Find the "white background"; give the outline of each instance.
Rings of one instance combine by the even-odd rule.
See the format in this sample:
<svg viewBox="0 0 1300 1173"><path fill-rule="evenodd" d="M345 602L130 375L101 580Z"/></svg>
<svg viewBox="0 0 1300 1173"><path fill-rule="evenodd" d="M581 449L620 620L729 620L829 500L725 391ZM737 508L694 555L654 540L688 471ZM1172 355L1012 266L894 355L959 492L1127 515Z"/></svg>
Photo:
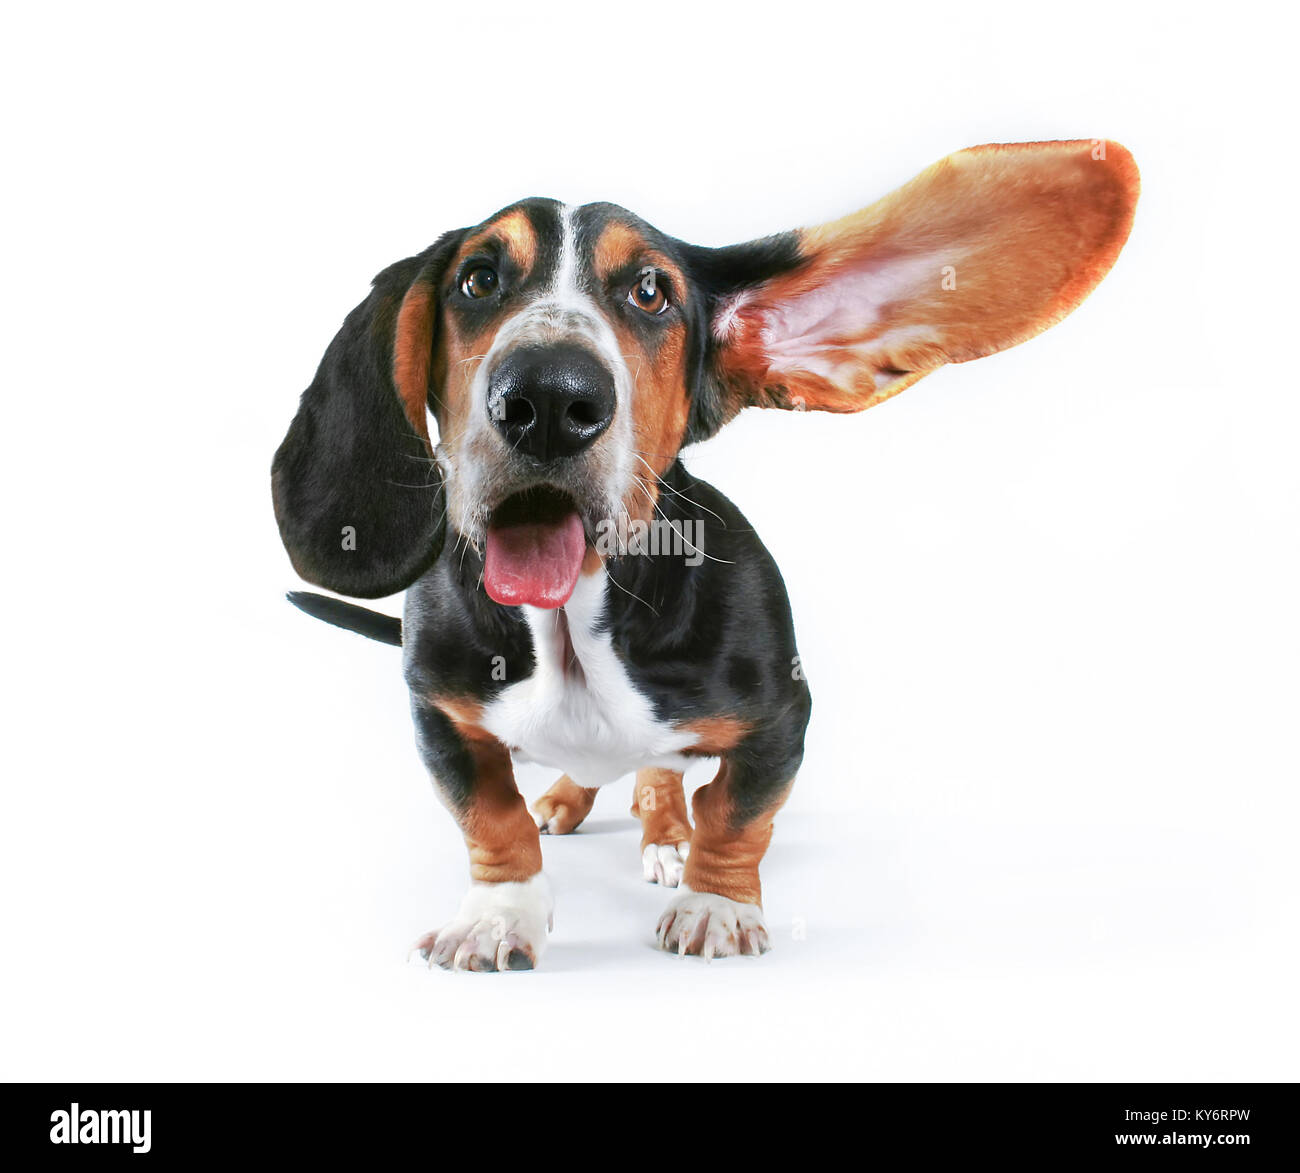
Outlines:
<svg viewBox="0 0 1300 1173"><path fill-rule="evenodd" d="M1244 4L1213 26L1192 7L824 5L318 6L31 6L7 19L0 76L6 120L3 230L4 783L0 854L0 1076L8 1079L757 1078L1192 1080L1296 1079L1297 515L1294 200L1285 35ZM1145 184L1131 241L1099 291L1062 325L1019 349L932 376L894 401L857 418L750 413L687 460L747 512L784 570L816 704L804 767L763 871L776 948L765 959L705 963L657 954L650 935L666 894L641 883L627 783L606 790L582 834L543 843L559 902L550 952L533 975L451 975L404 964L405 945L452 914L464 889L464 849L416 760L396 651L311 622L282 601L296 583L271 518L268 464L327 341L379 268L524 195L616 200L677 236L714 245L828 219L868 203L948 152L981 142L1114 137L1134 150ZM520 771L529 798L551 777Z"/></svg>

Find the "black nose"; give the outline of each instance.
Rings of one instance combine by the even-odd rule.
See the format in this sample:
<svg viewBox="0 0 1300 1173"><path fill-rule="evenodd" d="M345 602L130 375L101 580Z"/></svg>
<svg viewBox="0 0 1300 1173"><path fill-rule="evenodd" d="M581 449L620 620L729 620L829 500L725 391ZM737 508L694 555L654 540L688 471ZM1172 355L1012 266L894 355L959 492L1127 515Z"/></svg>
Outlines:
<svg viewBox="0 0 1300 1173"><path fill-rule="evenodd" d="M551 346L522 348L513 352L498 367L491 378L488 397L488 414L511 448L542 461L551 461L575 454L591 444L610 424L616 406L612 373L595 356L578 345L560 344Z"/></svg>

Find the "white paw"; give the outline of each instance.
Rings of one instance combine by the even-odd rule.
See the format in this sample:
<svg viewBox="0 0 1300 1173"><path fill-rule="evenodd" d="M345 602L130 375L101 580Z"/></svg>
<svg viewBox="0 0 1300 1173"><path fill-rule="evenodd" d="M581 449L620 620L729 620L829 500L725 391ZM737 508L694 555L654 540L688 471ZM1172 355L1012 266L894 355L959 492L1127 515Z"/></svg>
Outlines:
<svg viewBox="0 0 1300 1173"><path fill-rule="evenodd" d="M643 877L647 882L659 884L666 887L678 887L681 882L685 864L690 848L690 843L684 841L676 844L650 844L644 848L642 857Z"/></svg>
<svg viewBox="0 0 1300 1173"><path fill-rule="evenodd" d="M474 883L466 895L455 918L442 929L426 934L413 945L410 954L447 969L486 972L533 969L540 961L552 922L553 900L549 882L541 872L524 882Z"/></svg>
<svg viewBox="0 0 1300 1173"><path fill-rule="evenodd" d="M680 955L697 954L708 960L715 956L758 955L771 948L760 906L731 900L720 895L683 890L670 904L658 923L656 936L659 946L668 951L675 951Z"/></svg>

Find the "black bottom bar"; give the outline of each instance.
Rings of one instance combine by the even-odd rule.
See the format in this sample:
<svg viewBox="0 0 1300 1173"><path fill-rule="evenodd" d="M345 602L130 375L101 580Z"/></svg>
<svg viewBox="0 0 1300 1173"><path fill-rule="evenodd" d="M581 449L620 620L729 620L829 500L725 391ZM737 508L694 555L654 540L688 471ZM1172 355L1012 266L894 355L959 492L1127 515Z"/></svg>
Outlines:
<svg viewBox="0 0 1300 1173"><path fill-rule="evenodd" d="M1211 1161L1240 1161L1239 1154L1294 1154L1300 1125L1295 1084L1152 1084L679 1085L672 1087L450 1084L249 1084L10 1084L0 1100L0 1154L18 1153L41 1162L157 1161L166 1164L189 1158L408 1156L435 1163L533 1161L544 1149L590 1161L660 1148L666 1157L710 1162L761 1154L785 1132L810 1161L831 1142L846 1143L867 1163L874 1155L1031 1156L1046 1161L1149 1150L1198 1152Z"/></svg>

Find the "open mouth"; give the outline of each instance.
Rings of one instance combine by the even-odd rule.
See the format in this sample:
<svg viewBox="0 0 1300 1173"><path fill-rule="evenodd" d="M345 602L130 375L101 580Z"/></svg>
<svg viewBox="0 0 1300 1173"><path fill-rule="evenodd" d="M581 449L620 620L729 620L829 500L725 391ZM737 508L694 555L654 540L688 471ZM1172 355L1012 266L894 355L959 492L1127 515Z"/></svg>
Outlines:
<svg viewBox="0 0 1300 1173"><path fill-rule="evenodd" d="M567 603L577 583L587 547L582 519L571 496L557 489L545 485L514 494L494 510L487 529L484 580L485 591L495 602L512 606L526 604L546 608L558 608Z"/></svg>

